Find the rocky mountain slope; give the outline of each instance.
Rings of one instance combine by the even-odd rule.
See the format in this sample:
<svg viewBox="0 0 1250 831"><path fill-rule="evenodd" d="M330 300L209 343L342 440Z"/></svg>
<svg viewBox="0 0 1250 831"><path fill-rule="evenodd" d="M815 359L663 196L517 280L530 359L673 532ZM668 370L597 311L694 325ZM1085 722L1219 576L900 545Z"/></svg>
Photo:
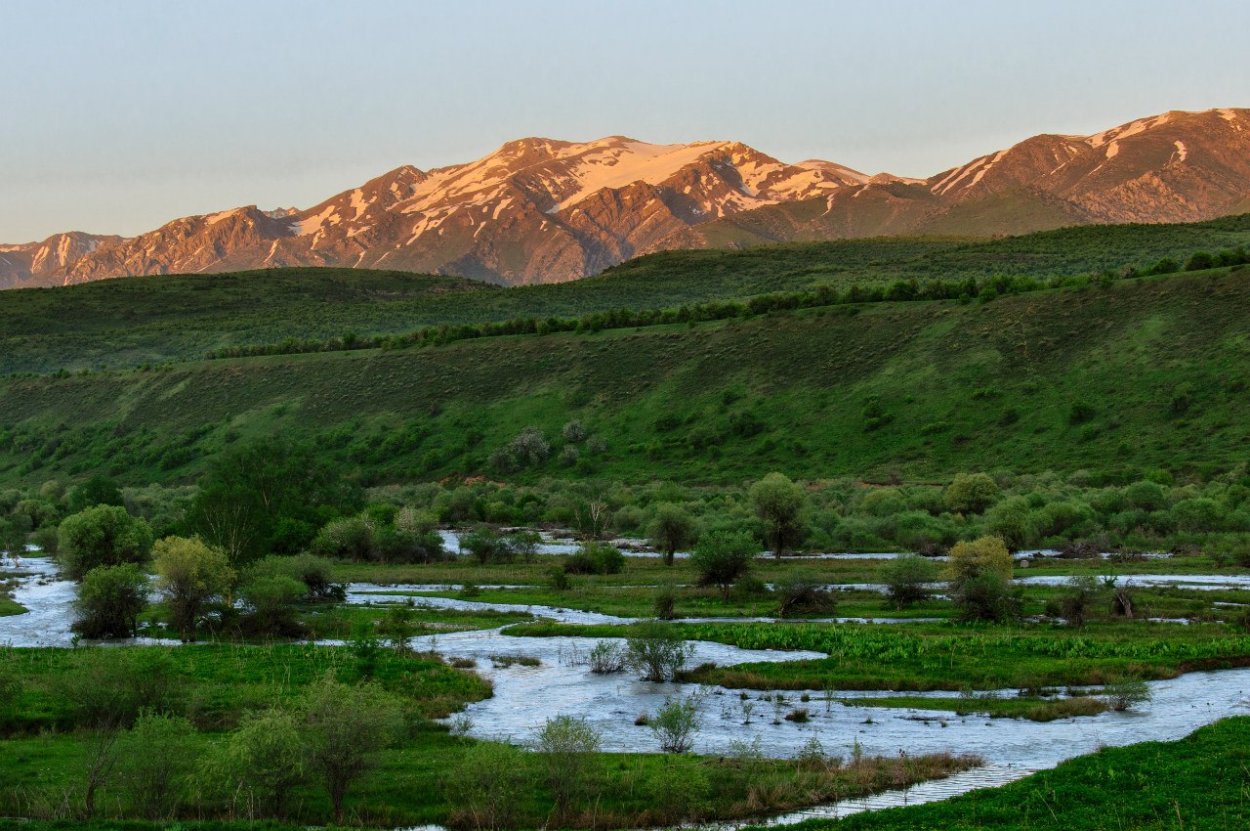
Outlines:
<svg viewBox="0 0 1250 831"><path fill-rule="evenodd" d="M300 265L381 268L452 274L509 284L562 282L591 274L641 253L674 248L729 247L771 242L918 233L948 233L984 236L1090 223L1195 221L1250 209L1250 110L1223 109L1197 113L1171 112L1087 136L1041 135L923 180L865 174L819 159L789 165L737 142L656 145L618 136L581 144L537 138L510 142L476 162L427 171L404 166L305 210L261 211L254 206L178 219L133 239L67 232L37 243L0 246L0 287L67 284L128 275L203 272Z"/></svg>

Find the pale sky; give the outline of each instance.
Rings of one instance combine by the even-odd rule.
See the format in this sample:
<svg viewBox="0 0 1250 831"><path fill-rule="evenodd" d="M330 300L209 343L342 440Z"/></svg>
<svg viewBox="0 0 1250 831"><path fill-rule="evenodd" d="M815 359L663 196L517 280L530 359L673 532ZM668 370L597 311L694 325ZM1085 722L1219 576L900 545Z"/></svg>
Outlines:
<svg viewBox="0 0 1250 831"><path fill-rule="evenodd" d="M580 141L619 133L654 142L736 139L787 162L821 157L871 173L927 176L1041 132L1088 133L1170 109L1250 106L1250 0L1053 0L1049 2L876 0L865 2L690 0L476 2L428 0L217 0L193 3L162 0L0 0L0 242L25 242L67 230L134 235L179 216L249 204L306 207L404 163L426 169L476 159L510 139L534 135Z"/></svg>

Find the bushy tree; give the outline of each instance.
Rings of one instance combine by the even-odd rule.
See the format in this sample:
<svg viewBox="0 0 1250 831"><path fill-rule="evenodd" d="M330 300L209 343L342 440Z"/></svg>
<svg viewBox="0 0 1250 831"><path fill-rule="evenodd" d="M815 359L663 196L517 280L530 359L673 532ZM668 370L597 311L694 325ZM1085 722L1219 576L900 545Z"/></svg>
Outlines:
<svg viewBox="0 0 1250 831"><path fill-rule="evenodd" d="M361 489L328 465L323 454L313 447L273 436L234 447L218 455L201 478L197 495L189 510L189 527L208 542L225 550L236 569L268 553L294 553L306 547L318 529L334 517L353 513L361 508Z"/></svg>
<svg viewBox="0 0 1250 831"><path fill-rule="evenodd" d="M342 601L345 597L345 588L343 584L333 582L333 563L328 559L310 554L300 554L292 556L271 555L256 562L247 569L244 575L245 581L250 582L262 577L280 577L289 578L303 585L304 591L304 600L316 602L321 601Z"/></svg>
<svg viewBox="0 0 1250 831"><path fill-rule="evenodd" d="M123 496L115 481L103 474L99 474L77 486L71 491L68 501L67 508L70 513L79 513L89 508L99 505L120 506L124 504Z"/></svg>
<svg viewBox="0 0 1250 831"><path fill-rule="evenodd" d="M437 520L431 513L407 507L397 510L392 524L377 530L374 535L374 546L377 557L384 562L401 563L429 563L445 560L448 555L444 549L442 539L437 530Z"/></svg>
<svg viewBox="0 0 1250 831"><path fill-rule="evenodd" d="M957 581L986 574L991 574L1005 580L1010 580L1013 572L1013 560L1001 537L987 536L971 541L961 541L951 549L948 567L952 580Z"/></svg>
<svg viewBox="0 0 1250 831"><path fill-rule="evenodd" d="M377 755L398 740L404 728L403 711L397 699L374 684L369 683L352 686L340 683L328 675L309 689L303 707L309 767L320 775L330 799L336 823L342 821L344 800L351 786L376 763Z"/></svg>
<svg viewBox="0 0 1250 831"><path fill-rule="evenodd" d="M1020 496L1015 496L1004 500L993 506L986 514L983 527L989 534L1001 538L1010 549L1018 549L1028 544L1036 535L1033 512L1027 498Z"/></svg>
<svg viewBox="0 0 1250 831"><path fill-rule="evenodd" d="M944 493L944 501L947 508L953 512L969 514L978 514L983 512L999 498L1000 490L993 478L984 473L961 473L956 476Z"/></svg>
<svg viewBox="0 0 1250 831"><path fill-rule="evenodd" d="M141 564L146 562L153 542L151 530L145 520L131 517L123 507L100 505L70 516L61 523L58 534L58 558L67 575L79 581L91 570L103 566L114 566L128 563Z"/></svg>
<svg viewBox="0 0 1250 831"><path fill-rule="evenodd" d="M698 577L699 585L715 585L720 587L723 595L727 595L733 583L748 572L757 550L756 542L748 534L717 531L703 535L695 547L690 559Z"/></svg>
<svg viewBox="0 0 1250 831"><path fill-rule="evenodd" d="M565 572L572 574L597 574L602 575L617 574L625 569L625 557L619 549L606 543L591 541L581 545L576 553L570 556L565 562Z"/></svg>
<svg viewBox="0 0 1250 831"><path fill-rule="evenodd" d="M641 673L644 680L660 683L674 679L692 653L692 649L680 636L675 628L668 624L656 622L637 623L631 628L626 644L626 663Z"/></svg>
<svg viewBox="0 0 1250 831"><path fill-rule="evenodd" d="M673 565L676 551L693 544L697 540L698 534L696 523L689 513L680 506L672 503L661 503L656 509L654 518L648 527L648 535L652 545L664 553L666 565Z"/></svg>
<svg viewBox="0 0 1250 831"><path fill-rule="evenodd" d="M118 772L132 805L144 816L153 820L167 819L174 814L187 789L194 766L195 757L191 742L196 731L187 719L179 716L149 712L139 716L133 726L118 742Z"/></svg>
<svg viewBox="0 0 1250 831"><path fill-rule="evenodd" d="M1128 502L1135 508L1147 511L1156 511L1166 509L1169 503L1166 489L1161 485L1152 481L1138 481L1124 488L1124 495Z"/></svg>
<svg viewBox="0 0 1250 831"><path fill-rule="evenodd" d="M0 554L7 552L14 559L24 556L26 543L31 529L31 523L26 515L13 515L6 519L0 518Z"/></svg>
<svg viewBox="0 0 1250 831"><path fill-rule="evenodd" d="M674 697L667 698L663 707L648 720L648 725L656 735L662 750L668 753L685 753L693 748L694 739L700 727L700 717L697 699L692 696L684 698Z"/></svg>
<svg viewBox="0 0 1250 831"><path fill-rule="evenodd" d="M881 568L881 579L887 590L887 595L895 608L901 610L909 606L926 600L929 596L929 585L939 579L939 570L935 563L924 557L914 554L909 554L887 561Z"/></svg>
<svg viewBox="0 0 1250 831"><path fill-rule="evenodd" d="M951 599L960 612L960 619L966 621L983 621L1002 622L1018 617L1021 610L1021 598L1019 592L1012 589L1011 582L992 572L986 572L967 577L951 585Z"/></svg>
<svg viewBox="0 0 1250 831"><path fill-rule="evenodd" d="M198 538L168 537L157 542L153 549L153 562L157 578L157 586L169 607L173 624L184 640L194 640L197 624L204 613L214 602L224 602L228 597L236 576L223 550L208 545Z"/></svg>
<svg viewBox="0 0 1250 831"><path fill-rule="evenodd" d="M147 605L148 578L137 565L130 563L121 565L100 566L91 570L83 577L75 604L75 620L72 626L73 630L84 637L92 639L133 637L137 632L139 616Z"/></svg>
<svg viewBox="0 0 1250 831"><path fill-rule="evenodd" d="M240 794L246 794L245 805L258 805L265 816L286 820L291 792L306 781L308 775L304 744L295 715L283 709L270 709L245 715L237 729L231 733L216 755L210 758L205 776L233 798Z"/></svg>
<svg viewBox="0 0 1250 831"><path fill-rule="evenodd" d="M801 521L801 514L804 502L804 494L801 487L779 472L772 472L751 487L749 494L755 513L765 524L765 539L769 548L779 558L787 549L797 544L802 540L805 530Z"/></svg>
<svg viewBox="0 0 1250 831"><path fill-rule="evenodd" d="M362 515L331 520L319 530L309 546L311 552L318 556L360 561L367 561L375 559L375 544L376 524L371 518Z"/></svg>
<svg viewBox="0 0 1250 831"><path fill-rule="evenodd" d="M535 750L542 755L546 767L548 784L555 799L557 811L562 815L568 812L573 802L582 795L590 773L589 769L601 745L601 735L583 718L561 715L547 720L539 731L535 741Z"/></svg>
<svg viewBox="0 0 1250 831"><path fill-rule="evenodd" d="M1001 538L991 536L958 543L952 548L948 566L951 579L951 595L964 620L984 620L1001 621L1018 615L1020 602L1018 593L1014 592L1011 585L1013 562L1010 554Z"/></svg>
<svg viewBox="0 0 1250 831"><path fill-rule="evenodd" d="M497 831L515 827L519 807L528 784L525 758L521 751L510 745L490 742L472 744L463 755L460 762L444 780L444 793L448 803L457 807L453 816L457 826L466 826L481 831Z"/></svg>

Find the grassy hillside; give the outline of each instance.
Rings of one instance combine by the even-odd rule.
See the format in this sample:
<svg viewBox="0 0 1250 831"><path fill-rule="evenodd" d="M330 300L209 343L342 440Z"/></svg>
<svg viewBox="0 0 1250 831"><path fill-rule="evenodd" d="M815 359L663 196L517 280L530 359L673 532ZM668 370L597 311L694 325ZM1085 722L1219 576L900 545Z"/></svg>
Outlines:
<svg viewBox="0 0 1250 831"><path fill-rule="evenodd" d="M286 338L316 339L340 336L403 333L426 325L474 323L523 317L570 316L619 308L659 308L801 288L829 281L832 275L848 273L861 282L881 281L883 267L956 246L952 241L881 240L720 255L722 261L698 264L697 268L669 267L661 256L657 266L623 271L572 283L506 289L466 279L386 271L298 268L223 274L127 278L58 289L31 289L0 292L0 374L135 366L200 358L221 347L278 342Z"/></svg>
<svg viewBox="0 0 1250 831"><path fill-rule="evenodd" d="M594 473L623 479L684 478L694 481L730 481L779 468L797 476L936 477L967 469L1014 470L1225 469L1245 460L1250 436L1243 414L1250 398L1250 271L1244 267L1116 283L1108 288L1036 292L983 303L933 302L882 303L778 313L724 322L575 334L487 338L416 350L346 352L197 362L151 371L6 379L0 385L0 481L38 482L53 475L106 471L126 481L167 480L194 475L206 455L242 438L279 432L314 438L326 454L372 481L492 472L490 456L528 426L540 427L559 452L561 426L577 417L592 434L577 460L556 458L509 475L517 478Z"/></svg>
<svg viewBox="0 0 1250 831"><path fill-rule="evenodd" d="M1182 261L1196 250L1217 250L1250 244L1250 215L1190 225L1084 227L983 242L955 238L857 240L750 248L742 251L679 251L639 258L595 277L569 284L504 289L457 278L339 269L292 269L234 274L133 278L51 290L36 289L0 292L0 374L122 367L196 359L222 347L273 343L289 338L308 339L402 333L427 325L474 323L524 317L566 317L620 308L653 309L825 285L876 284L911 278L953 280L1002 274L1047 277L1147 266L1166 256Z"/></svg>

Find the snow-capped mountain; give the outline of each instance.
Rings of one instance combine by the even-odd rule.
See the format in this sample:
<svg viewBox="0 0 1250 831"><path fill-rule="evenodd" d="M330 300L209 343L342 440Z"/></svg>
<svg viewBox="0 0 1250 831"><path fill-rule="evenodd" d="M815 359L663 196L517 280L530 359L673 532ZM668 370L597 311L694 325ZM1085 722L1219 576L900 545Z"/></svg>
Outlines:
<svg viewBox="0 0 1250 831"><path fill-rule="evenodd" d="M380 268L454 274L509 284L561 282L592 274L634 255L662 249L919 232L1012 233L1080 223L1192 221L1250 209L1250 110L1225 109L1197 113L1169 112L1089 136L1041 135L923 180L867 174L817 159L788 165L736 141L657 145L618 136L582 143L533 138L510 142L478 161L424 172L406 165L305 210L262 211L253 206L179 219L134 238L62 233L40 243L0 246L0 287L73 283L126 275L203 272L304 265Z"/></svg>
<svg viewBox="0 0 1250 831"><path fill-rule="evenodd" d="M1021 233L1079 224L1139 222L1189 222L1250 211L1250 109L1220 109L1201 112L1173 112L1134 121L1090 136L1040 135L923 180L871 181L859 188L845 188L818 198L780 204L686 230L667 243L673 247L700 247L769 242L926 233L950 233L980 236Z"/></svg>

